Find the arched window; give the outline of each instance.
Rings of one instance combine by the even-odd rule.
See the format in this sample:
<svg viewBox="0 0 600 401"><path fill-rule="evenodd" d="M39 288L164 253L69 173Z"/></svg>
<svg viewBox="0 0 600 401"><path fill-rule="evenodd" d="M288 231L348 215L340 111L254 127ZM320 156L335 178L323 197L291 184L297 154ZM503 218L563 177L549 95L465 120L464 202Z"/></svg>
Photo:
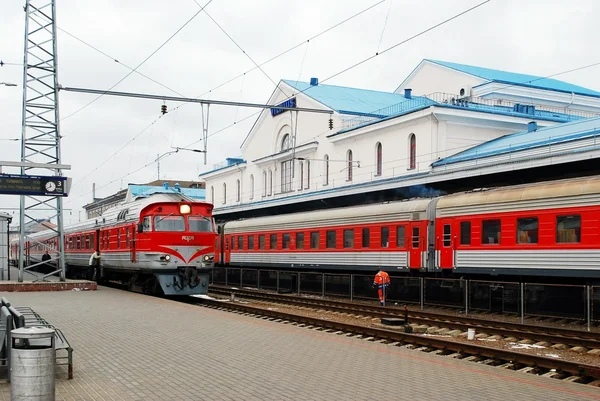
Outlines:
<svg viewBox="0 0 600 401"><path fill-rule="evenodd" d="M303 189L304 177L304 164L301 160L299 163L300 171L300 179L299 190L301 190Z"/></svg>
<svg viewBox="0 0 600 401"><path fill-rule="evenodd" d="M272 170L269 169L268 172L269 189L268 194L270 197L273 193L273 177Z"/></svg>
<svg viewBox="0 0 600 401"><path fill-rule="evenodd" d="M409 135L409 169L415 169L416 167L416 137L414 133Z"/></svg>
<svg viewBox="0 0 600 401"><path fill-rule="evenodd" d="M379 141L376 145L376 175L378 176L382 175L382 145Z"/></svg>
<svg viewBox="0 0 600 401"><path fill-rule="evenodd" d="M254 197L254 177L251 173L250 178L250 199L251 201Z"/></svg>
<svg viewBox="0 0 600 401"><path fill-rule="evenodd" d="M210 188L211 200L211 202L214 206L214 188L212 185Z"/></svg>
<svg viewBox="0 0 600 401"><path fill-rule="evenodd" d="M329 156L325 154L324 159L325 164L324 169L324 181L323 185L328 185L329 177Z"/></svg>
<svg viewBox="0 0 600 401"><path fill-rule="evenodd" d="M241 194L241 184L239 178L236 182L236 201L239 202L240 202Z"/></svg>
<svg viewBox="0 0 600 401"><path fill-rule="evenodd" d="M226 204L227 196L227 192L226 183L223 183L223 204Z"/></svg>
<svg viewBox="0 0 600 401"><path fill-rule="evenodd" d="M267 172L265 171L263 171L263 188L262 195L264 198L267 194Z"/></svg>
<svg viewBox="0 0 600 401"><path fill-rule="evenodd" d="M352 173L354 172L352 171L353 165L353 155L351 150L348 150L347 155L347 180L350 181L351 181L353 177Z"/></svg>
<svg viewBox="0 0 600 401"><path fill-rule="evenodd" d="M290 148L290 136L289 134L285 134L282 139L281 144L281 151L284 151Z"/></svg>
<svg viewBox="0 0 600 401"><path fill-rule="evenodd" d="M306 163L306 189L310 189L310 173L311 175L310 166L310 160L307 160Z"/></svg>

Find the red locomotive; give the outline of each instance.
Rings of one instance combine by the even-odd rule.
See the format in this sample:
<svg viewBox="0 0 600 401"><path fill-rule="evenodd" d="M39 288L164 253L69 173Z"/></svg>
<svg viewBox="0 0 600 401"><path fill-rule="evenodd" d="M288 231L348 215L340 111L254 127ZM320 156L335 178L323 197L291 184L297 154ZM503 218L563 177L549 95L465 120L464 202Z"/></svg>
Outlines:
<svg viewBox="0 0 600 401"><path fill-rule="evenodd" d="M496 275L536 275L574 277L600 277L600 176L580 178L472 191L433 198L410 200L248 219L226 223L223 228L218 261L222 265L270 268L370 271L381 268L393 271Z"/></svg>
<svg viewBox="0 0 600 401"><path fill-rule="evenodd" d="M158 193L125 203L108 211L101 217L65 227L65 259L68 277L85 277L88 270L88 263L91 255L96 249L101 251L101 280L117 281L126 284L132 289L140 289L148 293L162 292L166 295L182 295L203 294L207 292L210 272L214 265L215 242L217 237L216 228L212 214L213 204L196 201L181 194ZM48 230L29 236L25 248L25 264L38 263L46 249L57 249L58 240L54 232ZM11 243L12 258L18 258L18 241Z"/></svg>

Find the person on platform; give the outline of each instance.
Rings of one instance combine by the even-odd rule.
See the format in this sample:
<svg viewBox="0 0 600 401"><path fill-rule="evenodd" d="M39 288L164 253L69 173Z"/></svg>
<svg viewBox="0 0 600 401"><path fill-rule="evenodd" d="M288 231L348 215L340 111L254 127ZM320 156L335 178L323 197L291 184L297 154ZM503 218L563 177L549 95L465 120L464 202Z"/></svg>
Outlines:
<svg viewBox="0 0 600 401"><path fill-rule="evenodd" d="M385 306L386 295L387 289L390 284L390 277L388 273L380 269L374 278L373 287L377 286L379 298L381 306Z"/></svg>
<svg viewBox="0 0 600 401"><path fill-rule="evenodd" d="M43 266L42 264L41 269L45 272L49 272L51 271L51 267L49 262L48 262L51 258L51 257L46 249L44 254L41 259L43 263Z"/></svg>
<svg viewBox="0 0 600 401"><path fill-rule="evenodd" d="M99 268L101 260L100 250L96 250L91 256L89 260L88 280L93 281L98 279Z"/></svg>

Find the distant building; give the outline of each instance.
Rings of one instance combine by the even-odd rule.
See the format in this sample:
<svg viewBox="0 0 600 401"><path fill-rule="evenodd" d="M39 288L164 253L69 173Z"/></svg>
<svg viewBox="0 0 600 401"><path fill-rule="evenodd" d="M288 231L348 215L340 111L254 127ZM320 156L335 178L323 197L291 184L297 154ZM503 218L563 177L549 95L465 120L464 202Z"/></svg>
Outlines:
<svg viewBox="0 0 600 401"><path fill-rule="evenodd" d="M104 198L94 198L93 202L83 206L86 211L87 218L99 217L107 210L117 206L127 200L133 200L132 198L144 194L166 191L179 191L194 199L205 200L205 192L204 194L205 183L197 181L174 181L156 180L146 184L128 184L128 188L121 190L114 194Z"/></svg>
<svg viewBox="0 0 600 401"><path fill-rule="evenodd" d="M56 229L56 225L52 223L49 219L36 219L38 220L31 221L25 224L25 234L27 235L32 234L50 229ZM20 234L20 227L12 225L10 226L9 235L10 241L18 239Z"/></svg>

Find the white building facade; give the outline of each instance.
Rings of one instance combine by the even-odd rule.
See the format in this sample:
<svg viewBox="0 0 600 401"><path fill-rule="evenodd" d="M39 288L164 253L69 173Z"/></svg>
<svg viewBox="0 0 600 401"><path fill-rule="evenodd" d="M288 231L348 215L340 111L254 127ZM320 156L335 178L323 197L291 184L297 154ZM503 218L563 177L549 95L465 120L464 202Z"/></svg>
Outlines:
<svg viewBox="0 0 600 401"><path fill-rule="evenodd" d="M269 104L328 110L333 114L323 114L272 109L263 111L241 146L242 158L228 160L227 164L199 176L206 181L206 200L215 204L215 213L265 207L271 203L313 198L338 189L356 187L358 191L368 191L370 184L430 174L432 163L498 137L527 129L530 122L536 122L536 128L593 117L600 113L600 93L555 80L424 59L395 92L382 92L320 84L313 78L311 82L281 81L269 100Z"/></svg>

